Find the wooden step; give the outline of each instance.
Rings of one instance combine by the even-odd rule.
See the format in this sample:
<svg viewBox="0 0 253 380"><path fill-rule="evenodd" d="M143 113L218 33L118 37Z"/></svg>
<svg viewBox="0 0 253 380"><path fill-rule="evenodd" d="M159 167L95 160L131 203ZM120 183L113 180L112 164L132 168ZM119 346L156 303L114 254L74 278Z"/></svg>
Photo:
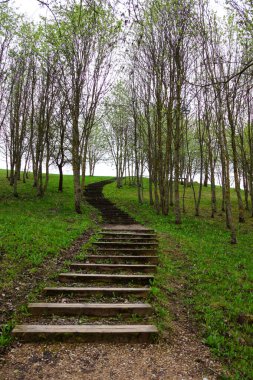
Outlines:
<svg viewBox="0 0 253 380"><path fill-rule="evenodd" d="M108 232L104 232L102 231L98 233L103 235L107 237L108 236L118 237L122 236L127 237L145 237L156 238L157 235L153 233L146 233L130 232L132 231L126 232Z"/></svg>
<svg viewBox="0 0 253 380"><path fill-rule="evenodd" d="M120 234L104 234L104 233L99 235L99 239L101 240L105 239L106 242L109 239L118 240L123 239L124 241L127 240L148 240L146 241L153 240L157 240L157 236L155 235L146 235Z"/></svg>
<svg viewBox="0 0 253 380"><path fill-rule="evenodd" d="M140 237L104 237L103 236L103 241L112 243L116 242L116 243L120 242L125 243L146 243L157 243L158 241L158 240L154 238ZM102 241L102 240L98 240L98 242Z"/></svg>
<svg viewBox="0 0 253 380"><path fill-rule="evenodd" d="M121 270L133 272L133 271L142 272L155 272L156 270L156 265L151 265L145 264L147 265L129 264L93 264L74 263L70 265L70 268L74 270L91 270L105 272L114 272L121 271Z"/></svg>
<svg viewBox="0 0 253 380"><path fill-rule="evenodd" d="M130 233L134 232L139 233L154 233L154 230L152 229L140 228L142 229L136 228L131 228L129 225L127 228L123 227L119 227L115 226L115 228L104 228L102 229L102 233L105 232L125 232Z"/></svg>
<svg viewBox="0 0 253 380"><path fill-rule="evenodd" d="M153 247L157 247L159 243L155 242L133 242L125 241L127 242L117 241L110 242L104 241L96 241L98 242L93 242L94 245L107 247L110 246L123 248L121 247L131 247L136 248L146 246Z"/></svg>
<svg viewBox="0 0 253 380"><path fill-rule="evenodd" d="M134 288L106 287L46 287L44 289L44 293L49 296L62 295L90 296L97 296L95 295L104 296L120 296L124 297L129 296L135 296L140 298L147 297L150 292L150 287Z"/></svg>
<svg viewBox="0 0 253 380"><path fill-rule="evenodd" d="M97 316L114 316L120 314L129 315L134 314L143 316L152 314L152 308L149 304L139 303L125 303L121 304L107 303L29 303L28 308L29 312L33 315L70 315L72 316L76 315Z"/></svg>
<svg viewBox="0 0 253 380"><path fill-rule="evenodd" d="M152 342L158 335L158 331L156 327L152 325L61 325L63 326L55 325L17 325L12 332L13 336L22 341L28 342L49 341L82 342L106 342L129 343L145 343Z"/></svg>
<svg viewBox="0 0 253 380"><path fill-rule="evenodd" d="M135 255L146 254L154 254L158 251L156 249L144 248L106 248L98 247L95 250L98 254L99 252L104 253L112 253L110 254L117 253L121 254L123 253ZM89 252L93 252L93 250L88 250Z"/></svg>
<svg viewBox="0 0 253 380"><path fill-rule="evenodd" d="M144 262L148 262L153 264L157 264L158 262L158 256L145 256L125 255L117 255L119 256L113 255L87 255L85 259L90 262L91 262L95 263L101 260L109 260L114 263L120 263L129 261Z"/></svg>
<svg viewBox="0 0 253 380"><path fill-rule="evenodd" d="M92 282L96 281L100 282L123 283L133 282L138 283L147 284L154 280L154 276L152 275L132 275L110 274L91 274L71 273L62 273L58 275L61 282Z"/></svg>

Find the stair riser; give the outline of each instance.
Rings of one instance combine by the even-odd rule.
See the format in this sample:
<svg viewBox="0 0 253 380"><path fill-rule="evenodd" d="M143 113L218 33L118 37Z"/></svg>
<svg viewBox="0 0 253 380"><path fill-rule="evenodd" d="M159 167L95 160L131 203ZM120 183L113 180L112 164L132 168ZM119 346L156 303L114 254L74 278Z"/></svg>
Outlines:
<svg viewBox="0 0 253 380"><path fill-rule="evenodd" d="M115 218L117 217L112 218L108 216L104 215L102 215L103 218L105 222L111 221L109 222L115 225L119 224L120 223L125 222L123 223L127 225L131 225L133 224L133 220L126 219L128 220L121 218Z"/></svg>
<svg viewBox="0 0 253 380"><path fill-rule="evenodd" d="M100 210L104 216L105 215L107 217L109 217L113 219L114 218L121 218L127 220L132 220L130 221L134 220L132 218L127 216L127 215L120 213L111 213L104 211Z"/></svg>
<svg viewBox="0 0 253 380"><path fill-rule="evenodd" d="M154 249L158 247L158 243L146 242L128 242L130 241L124 242L119 242L115 241L111 242L99 242L99 241L93 243L93 246L101 248L131 248L135 249L149 247Z"/></svg>
<svg viewBox="0 0 253 380"><path fill-rule="evenodd" d="M135 290L132 288L127 289L129 290L124 290L124 291L120 289L116 290L105 290L101 289L93 290L73 290L63 289L65 290L59 289L49 289L45 288L44 292L46 296L54 296L65 295L84 297L98 296L113 297L115 296L124 297L132 296L140 298L145 298L149 296L150 291L147 287L147 290Z"/></svg>
<svg viewBox="0 0 253 380"><path fill-rule="evenodd" d="M104 235L102 236L100 236L99 239L103 241L115 241L119 240L124 241L136 241L140 240L142 243L142 241L146 241L157 242L157 238L156 237L148 236L135 236L119 235L115 236L111 235L112 236Z"/></svg>
<svg viewBox="0 0 253 380"><path fill-rule="evenodd" d="M153 280L152 278L148 279L138 278L128 278L130 279L124 278L114 278L110 276L111 277L105 278L99 278L93 277L95 278L88 277L90 278L74 277L69 277L62 275L63 276L59 276L59 281L63 283L98 283L105 284L103 283L124 284L130 284L128 283L147 285Z"/></svg>
<svg viewBox="0 0 253 380"><path fill-rule="evenodd" d="M143 245L153 243L158 244L157 240L156 240L152 238L151 239L143 238L144 239L140 238L136 239L137 238L107 238L108 237L100 239L104 241L107 243L122 243L126 244L131 243L131 244L135 243L139 244L142 243ZM98 242L99 244L99 241Z"/></svg>
<svg viewBox="0 0 253 380"><path fill-rule="evenodd" d="M98 205L94 204L94 207L99 209L100 211L101 212L113 217L114 215L117 216L122 216L126 218L133 219L128 214L117 209L114 209L112 210L111 206L107 206L102 208L96 206Z"/></svg>
<svg viewBox="0 0 253 380"><path fill-rule="evenodd" d="M105 231L106 234L110 233L115 234L122 233L120 232L134 234L135 237L135 234L144 234L142 233L154 235L154 231L152 230L147 230L133 229L132 227L126 228L120 228L114 227L116 228L109 229L105 229L101 231L102 235Z"/></svg>
<svg viewBox="0 0 253 380"><path fill-rule="evenodd" d="M98 255L99 253L103 254L107 253L111 255L113 254L117 255L121 255L123 254L135 256L146 255L156 255L157 253L157 251L153 249L144 249L146 248L138 249L129 249L131 248L126 249L118 248L120 249L111 248L107 248L101 249L103 248L99 248L95 249L95 251ZM88 250L88 252L93 252L92 250Z"/></svg>
<svg viewBox="0 0 253 380"><path fill-rule="evenodd" d="M129 333L80 333L76 332L66 333L17 333L13 332L13 336L19 339L20 341L29 343L36 342L55 342L82 343L152 343L156 341L158 334L154 333L143 332L139 333L138 332L134 333L133 332Z"/></svg>
<svg viewBox="0 0 253 380"><path fill-rule="evenodd" d="M148 316L152 314L152 308L131 308L125 309L117 308L109 309L111 308L95 309L82 309L78 308L74 309L74 308L69 309L63 308L64 309L56 308L45 309L37 308L28 308L29 312L34 316L50 316L54 315L63 316L83 316L106 317L110 317L119 315L124 316L138 315L139 316Z"/></svg>
<svg viewBox="0 0 253 380"><path fill-rule="evenodd" d="M103 230L99 232L100 235L107 236L123 236L142 237L151 237L155 238L157 237L156 233L152 232L153 231L149 232L145 230L134 231L131 227L131 229L127 229L126 231L122 230L118 229L120 230L115 229L108 231Z"/></svg>

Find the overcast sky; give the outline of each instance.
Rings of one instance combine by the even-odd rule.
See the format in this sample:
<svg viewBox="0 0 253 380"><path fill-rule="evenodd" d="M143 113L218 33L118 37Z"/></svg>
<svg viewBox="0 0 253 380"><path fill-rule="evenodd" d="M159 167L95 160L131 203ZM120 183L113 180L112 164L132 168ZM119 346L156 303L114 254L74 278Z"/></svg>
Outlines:
<svg viewBox="0 0 253 380"><path fill-rule="evenodd" d="M11 4L18 8L20 8L19 9L21 13L25 13L28 17L29 18L34 20L38 20L40 15L44 15L43 16L47 15L48 11L45 7L40 6L37 0L11 0ZM224 13L224 8L223 3L224 5L225 0L211 0L212 5L219 15L225 14Z"/></svg>
<svg viewBox="0 0 253 380"><path fill-rule="evenodd" d="M37 0L11 0L11 4L16 7L20 10L20 13L22 13L26 14L29 19L31 19L35 20L39 18L39 15L46 15L48 11L47 11L45 7L40 6Z"/></svg>

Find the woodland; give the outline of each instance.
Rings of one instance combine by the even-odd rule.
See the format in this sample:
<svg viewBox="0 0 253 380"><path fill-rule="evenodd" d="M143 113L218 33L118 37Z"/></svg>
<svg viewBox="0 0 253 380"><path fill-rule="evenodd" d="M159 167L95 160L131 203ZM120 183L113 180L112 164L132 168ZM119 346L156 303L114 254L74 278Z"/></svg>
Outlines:
<svg viewBox="0 0 253 380"><path fill-rule="evenodd" d="M231 231L231 243L237 243L235 223L245 222L245 213L253 214L253 144L252 99L252 18L253 10L251 1L227 1L227 14L220 18L209 2L191 0L173 1L153 0L141 2L129 1L70 1L38 2L50 10L50 16L35 24L14 11L7 1L1 2L0 43L0 123L1 153L6 162L7 174L14 196L18 197L19 180L25 181L30 169L38 196L43 197L47 190L50 168L53 164L59 171L59 192L63 191L63 173L65 165L71 165L74 177L74 199L76 212L80 213L87 166L92 176L96 164L102 159L113 160L117 174L117 185L121 187L122 177L128 176L136 181L138 201L143 202L142 183L144 175L149 177L149 200L159 214L167 215L170 209L175 213L175 224L181 224L183 208L179 185L191 186L194 196L196 217L200 214L202 187L210 184L210 215L213 219L217 211L216 186L221 184L223 194L222 209L226 214L226 225ZM234 220L230 197L231 188L235 189L237 197L236 220ZM197 189L194 185L197 181L200 185Z"/></svg>
<svg viewBox="0 0 253 380"><path fill-rule="evenodd" d="M33 22L14 8L12 1L0 1L0 164L0 301L5 300L10 289L13 303L0 320L0 348L11 344L10 334L17 316L26 310L15 297L23 297L18 280L22 278L25 294L34 291L45 272L62 249L69 247L84 231L97 230L101 218L85 200L85 189L88 184L110 177L95 177L96 168L105 163L116 168L115 182L105 186L104 195L140 223L148 225L158 232L164 252L153 291L157 298L159 319L168 320L168 297L175 295L189 307L190 312L199 323L203 340L225 363L233 375L221 378L252 379L252 313L253 121L253 0L225 0L222 4L209 0L36 0L48 15ZM50 275L56 266L54 261Z"/></svg>

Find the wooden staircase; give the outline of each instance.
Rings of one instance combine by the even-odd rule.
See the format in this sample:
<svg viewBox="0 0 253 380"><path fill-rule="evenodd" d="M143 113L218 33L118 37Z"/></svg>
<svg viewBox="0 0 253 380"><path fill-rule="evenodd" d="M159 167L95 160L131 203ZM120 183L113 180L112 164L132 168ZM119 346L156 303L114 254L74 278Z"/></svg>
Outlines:
<svg viewBox="0 0 253 380"><path fill-rule="evenodd" d="M94 242L90 253L86 257L84 262L73 262L69 267L69 272L59 274L57 286L45 288L41 300L28 305L29 316L24 324L15 326L12 334L19 340L27 342L52 341L85 342L153 342L158 334L157 328L152 324L153 310L150 304L142 301L148 297L158 262L158 258L156 254L157 246L156 234L151 230L130 222L131 218L114 207L111 219L112 224L102 229L98 241ZM102 191L103 184L96 185L92 196L92 190L88 187L89 198L93 204L97 202L98 209L102 203L102 215L108 221L110 215L109 211L110 207L105 207L107 201L103 198ZM118 212L115 221L115 208Z"/></svg>

